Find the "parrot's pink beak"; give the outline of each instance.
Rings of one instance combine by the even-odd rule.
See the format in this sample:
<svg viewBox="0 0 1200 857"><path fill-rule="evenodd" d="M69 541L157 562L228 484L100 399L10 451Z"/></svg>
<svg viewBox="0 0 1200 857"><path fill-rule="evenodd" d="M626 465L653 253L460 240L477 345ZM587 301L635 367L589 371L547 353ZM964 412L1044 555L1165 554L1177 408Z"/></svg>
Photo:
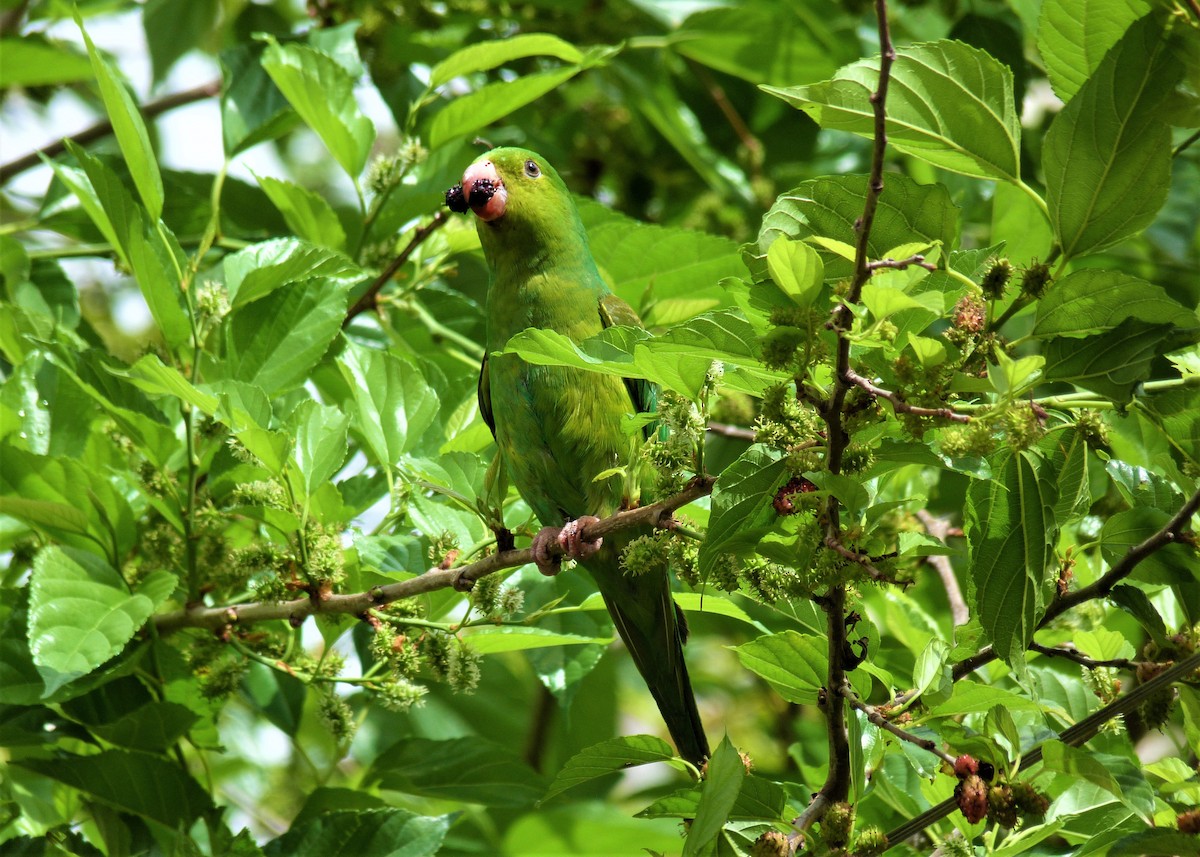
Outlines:
<svg viewBox="0 0 1200 857"><path fill-rule="evenodd" d="M497 171L491 161L481 161L473 164L467 168L462 177L462 189L469 206L480 219L486 221L494 221L505 214L507 201L507 191Z"/></svg>

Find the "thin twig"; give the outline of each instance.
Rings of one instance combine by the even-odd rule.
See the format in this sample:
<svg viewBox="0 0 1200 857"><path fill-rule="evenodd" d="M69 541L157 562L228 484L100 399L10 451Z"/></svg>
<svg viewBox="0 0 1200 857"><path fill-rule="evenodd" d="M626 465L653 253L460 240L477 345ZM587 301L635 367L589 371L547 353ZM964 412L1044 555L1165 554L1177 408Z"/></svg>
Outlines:
<svg viewBox="0 0 1200 857"><path fill-rule="evenodd" d="M1087 601L1106 597L1117 584L1131 573L1138 564L1158 550L1170 544L1181 541L1183 532L1192 517L1200 508L1200 490L1198 490L1162 528L1141 543L1132 547L1103 575L1093 583L1055 599L1051 602L1036 628L1041 629L1066 611ZM995 659L997 655L992 646L988 646L953 667L952 678L957 680Z"/></svg>
<svg viewBox="0 0 1200 857"><path fill-rule="evenodd" d="M952 623L955 627L967 624L970 618L969 609L949 558L943 555L929 555L925 560L934 568L942 582L951 609ZM924 509L916 511L917 517L930 535L944 542L951 533L952 529L947 519L934 516Z"/></svg>
<svg viewBox="0 0 1200 857"><path fill-rule="evenodd" d="M1029 650L1049 657L1060 657L1071 661L1091 670L1105 667L1129 670L1136 670L1139 663L1125 658L1107 659L1093 659L1073 648L1044 646L1033 641L1029 646Z"/></svg>
<svg viewBox="0 0 1200 857"><path fill-rule="evenodd" d="M707 426L707 430L714 434L741 440L745 440L753 442L757 439L757 431L752 428L724 423L710 421Z"/></svg>
<svg viewBox="0 0 1200 857"><path fill-rule="evenodd" d="M41 156L52 159L64 153L68 141L84 146L113 132L112 120L106 118L74 135L69 136L0 166L0 183L41 163ZM141 106L141 112L144 117L151 118L175 108L216 96L220 93L221 82L216 80L194 88L171 94Z"/></svg>
<svg viewBox="0 0 1200 857"><path fill-rule="evenodd" d="M843 684L840 690L841 695L855 708L865 714L871 723L895 736L901 740L915 745L931 753L940 759L953 765L955 760L953 756L941 749L937 742L930 739L922 738L897 726L886 718L880 710L859 698L848 682Z"/></svg>
<svg viewBox="0 0 1200 857"><path fill-rule="evenodd" d="M931 272L939 270L936 265L926 262L924 256L920 254L915 254L905 259L901 260L885 259L868 262L867 269L872 272L883 269L892 269L903 270L915 265Z"/></svg>
<svg viewBox="0 0 1200 857"><path fill-rule="evenodd" d="M371 609L399 600L432 591L450 588L466 590L482 576L534 562L532 548L498 552L476 562L455 568L436 567L414 578L356 593L331 595L325 598L306 597L284 602L259 602L213 607L200 606L155 616L153 622L160 635L186 628L201 628L215 631L229 625L243 626L263 621L286 620L297 626L310 615L360 615ZM585 541L593 541L611 533L637 526L668 527L673 511L711 492L715 481L714 477L695 477L680 494L650 505L623 511L583 527L580 536ZM547 547L552 556L564 554L555 542Z"/></svg>
<svg viewBox="0 0 1200 857"><path fill-rule="evenodd" d="M343 329L360 313L377 308L379 292L385 287L392 277L411 257L418 248L430 235L447 222L448 218L444 211L437 211L428 224L417 229L410 241L405 247L392 261L348 311L343 323Z"/></svg>
<svg viewBox="0 0 1200 857"><path fill-rule="evenodd" d="M904 401L898 394L880 387L851 369L847 368L842 376L846 382L860 387L875 396L887 400L893 407L895 411L919 416L939 418L958 423L967 423L971 422L971 417L965 414L961 414L948 407L940 408L930 408L915 406Z"/></svg>
<svg viewBox="0 0 1200 857"><path fill-rule="evenodd" d="M1136 708L1160 690L1200 668L1200 652L1178 663L1146 682L1138 685L1118 699L1103 707L1064 731L1055 739L1069 746L1077 747L1084 744L1097 734L1105 724ZM953 812L958 806L956 799L950 798L887 833L886 838L887 845L882 849L863 853L876 854L905 841L925 828ZM1045 741L1022 755L1019 771L1024 771L1041 761Z"/></svg>
<svg viewBox="0 0 1200 857"><path fill-rule="evenodd" d="M827 533L824 541L825 545L843 557L861 566L869 575L872 579L878 582L895 582L881 571L874 565L871 557L857 552L847 547L837 538Z"/></svg>
<svg viewBox="0 0 1200 857"><path fill-rule="evenodd" d="M1177 157L1184 151L1200 139L1200 131L1196 131L1180 143L1172 152L1172 158ZM1200 6L1200 0L1193 0L1199 8ZM1200 11L1197 11L1197 17L1200 18Z"/></svg>

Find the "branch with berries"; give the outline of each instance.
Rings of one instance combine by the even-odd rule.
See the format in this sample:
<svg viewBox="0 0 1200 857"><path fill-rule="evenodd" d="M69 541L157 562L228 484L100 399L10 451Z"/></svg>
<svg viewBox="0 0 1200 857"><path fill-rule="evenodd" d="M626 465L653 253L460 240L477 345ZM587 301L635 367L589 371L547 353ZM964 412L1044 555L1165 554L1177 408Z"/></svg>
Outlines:
<svg viewBox="0 0 1200 857"><path fill-rule="evenodd" d="M467 592L479 578L507 569L515 568L535 562L531 547L499 551L473 563L455 567L436 567L416 577L357 593L341 594L314 593L306 597L280 602L265 601L223 606L207 607L200 605L156 616L153 621L158 634L166 634L186 628L199 628L218 632L225 628L281 619L297 627L312 615L365 615L370 609L432 591L451 588ZM681 492L651 505L622 511L603 519L583 525L580 536L584 541L592 542L612 533L633 527L649 525L657 528L671 529L674 511L712 492L715 477L694 477ZM549 553L561 556L565 552L556 543L547 546Z"/></svg>

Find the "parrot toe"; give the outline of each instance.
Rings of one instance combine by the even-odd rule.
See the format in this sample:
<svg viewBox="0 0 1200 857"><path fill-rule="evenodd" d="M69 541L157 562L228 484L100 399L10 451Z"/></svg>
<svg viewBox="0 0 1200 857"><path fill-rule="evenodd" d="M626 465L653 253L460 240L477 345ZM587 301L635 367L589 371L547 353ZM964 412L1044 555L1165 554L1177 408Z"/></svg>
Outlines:
<svg viewBox="0 0 1200 857"><path fill-rule="evenodd" d="M555 527L544 527L534 536L531 548L533 552L535 562L540 573L547 576L557 575L561 569L561 554L551 552L551 546L559 543L560 529Z"/></svg>
<svg viewBox="0 0 1200 857"><path fill-rule="evenodd" d="M598 538L592 541L585 541L582 534L583 528L587 525L597 523L600 519L594 516L584 516L565 524L558 536L558 542L569 557L577 561L586 559L596 553L603 544L603 538Z"/></svg>

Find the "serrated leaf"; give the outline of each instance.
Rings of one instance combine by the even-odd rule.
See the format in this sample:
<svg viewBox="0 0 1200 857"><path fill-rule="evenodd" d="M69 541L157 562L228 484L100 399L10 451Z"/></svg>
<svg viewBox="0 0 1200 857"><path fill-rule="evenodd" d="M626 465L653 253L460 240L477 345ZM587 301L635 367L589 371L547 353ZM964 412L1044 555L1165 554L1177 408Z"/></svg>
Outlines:
<svg viewBox="0 0 1200 857"><path fill-rule="evenodd" d="M375 138L375 129L371 120L362 113L354 93L354 79L336 60L321 51L296 43L280 44L272 39L263 54L262 65L281 92L304 121L317 133L336 160L351 178L356 180L362 171Z"/></svg>
<svg viewBox="0 0 1200 857"><path fill-rule="evenodd" d="M424 816L399 808L372 808L368 809L339 809L316 813L302 812L300 818L286 833L263 846L262 853L268 857L426 857L439 853L454 815Z"/></svg>
<svg viewBox="0 0 1200 857"><path fill-rule="evenodd" d="M41 550L35 558L30 585L29 631L30 649L46 684L47 695L73 680L89 673L119 653L150 616L160 600L161 591L154 592L152 597L129 589L118 573L101 558L93 554L67 547L53 546Z"/></svg>
<svg viewBox="0 0 1200 857"><path fill-rule="evenodd" d="M989 54L957 41L936 41L898 48L888 96L886 133L892 147L955 173L1016 183L1020 181L1020 111L1014 101L1012 71ZM759 87L807 113L824 128L847 131L872 138L874 117L870 97L878 82L879 57L873 57L843 67L829 80L811 85L783 88L767 86Z"/></svg>
<svg viewBox="0 0 1200 857"><path fill-rule="evenodd" d="M677 52L697 62L755 84L765 82L791 83L818 80L833 73L839 61L848 61L854 54L848 50L850 21L832 3L812 2L794 10L782 9L769 2L744 2L735 7L708 8L689 16L671 36L671 47Z"/></svg>
<svg viewBox="0 0 1200 857"><path fill-rule="evenodd" d="M338 361L338 366L349 387L354 406L353 427L363 438L378 463L383 466L392 466L406 453L417 447L436 420L439 410L438 396L416 368L385 352L360 346L349 346Z"/></svg>
<svg viewBox="0 0 1200 857"><path fill-rule="evenodd" d="M753 545L737 544L738 539L769 527L778 517L772 506L774 493L786 479L786 463L779 452L756 443L749 448L718 477L712 496L708 530L699 551L698 568L701 579L706 579L721 556L731 551L742 552Z"/></svg>
<svg viewBox="0 0 1200 857"><path fill-rule="evenodd" d="M498 807L521 807L533 804L542 794L545 786L543 778L524 763L507 747L475 737L438 741L421 738L405 738L379 754L366 777L367 782L377 782L381 788L438 799L462 801Z"/></svg>
<svg viewBox="0 0 1200 857"><path fill-rule="evenodd" d="M586 748L570 758L559 772L540 802L543 803L576 786L602 776L632 767L658 762L668 762L677 758L673 748L660 738L647 735L634 735L608 740Z"/></svg>
<svg viewBox="0 0 1200 857"><path fill-rule="evenodd" d="M538 33L526 33L492 41L481 42L464 47L437 64L430 72L429 89L435 89L457 77L502 66L514 60L535 56L548 56L573 64L581 62L584 56L576 47L554 35Z"/></svg>
<svg viewBox="0 0 1200 857"><path fill-rule="evenodd" d="M51 759L26 759L16 763L23 767L82 791L102 803L122 811L155 821L169 828L186 827L213 807L207 792L178 765L156 755L111 749L91 755Z"/></svg>
<svg viewBox="0 0 1200 857"><path fill-rule="evenodd" d="M231 157L262 142L278 137L299 123L299 118L261 64L261 57L266 47L258 44L249 45L243 44L222 52L220 59L222 68L222 88L220 101L223 142L226 155Z"/></svg>
<svg viewBox="0 0 1200 857"><path fill-rule="evenodd" d="M1044 346L1044 378L1048 381L1065 381L1095 392L1120 403L1128 402L1138 384L1150 378L1153 361L1163 352L1165 343L1177 334L1171 325L1152 324L1128 318L1110 331L1080 339L1056 337Z"/></svg>
<svg viewBox="0 0 1200 857"><path fill-rule="evenodd" d="M954 689L950 699L933 707L928 714L929 719L938 719L948 717L959 717L965 714L986 712L996 706L1003 706L1012 711L1040 712L1041 708L1037 702L1008 690L972 682L961 681L953 684Z"/></svg>
<svg viewBox="0 0 1200 857"><path fill-rule="evenodd" d="M151 221L157 221L162 216L164 197L162 179L146 127L135 101L121 81L115 69L97 50L76 11L76 22L83 36L102 99L120 149Z"/></svg>
<svg viewBox="0 0 1200 857"><path fill-rule="evenodd" d="M1038 49L1045 64L1048 76L1055 93L1064 102L1069 101L1097 68L1107 52L1136 20L1150 11L1148 4L1139 0L1043 0L1037 34Z"/></svg>
<svg viewBox="0 0 1200 857"><path fill-rule="evenodd" d="M1183 68L1170 54L1160 23L1152 14L1133 25L1102 61L1094 73L1052 123L1043 142L1043 164L1051 222L1066 260L1108 247L1140 231L1152 221L1166 199L1170 183L1171 139L1163 108Z"/></svg>
<svg viewBox="0 0 1200 857"><path fill-rule="evenodd" d="M1024 652L1045 607L1045 575L1053 556L1057 525L1051 513L1056 497L1055 485L1043 477L1038 460L1025 452L1010 454L996 468L996 479L975 481L968 486L965 526L969 555L973 614L979 616L988 639L1003 660L1015 666L1024 664Z"/></svg>
<svg viewBox="0 0 1200 857"><path fill-rule="evenodd" d="M469 642L472 649L481 654L492 654L511 651L518 651L556 646L599 644L606 645L612 642L612 637L591 637L575 634L558 633L539 627L528 627L508 626L496 627L478 626L463 634L463 638Z"/></svg>
<svg viewBox="0 0 1200 857"><path fill-rule="evenodd" d="M259 185L282 215L289 228L300 238L316 245L340 251L345 249L346 241L345 230L329 202L322 196L293 182L267 177L256 177Z"/></svg>
<svg viewBox="0 0 1200 857"><path fill-rule="evenodd" d="M270 396L299 385L339 332L346 312L345 286L319 278L291 284L234 311L225 322L225 335L228 377L260 387Z"/></svg>
<svg viewBox="0 0 1200 857"><path fill-rule="evenodd" d="M335 407L308 400L296 407L289 419L289 427L295 439L292 456L293 462L301 474L305 497L310 497L340 469L347 452L346 439L350 418Z"/></svg>
<svg viewBox="0 0 1200 857"><path fill-rule="evenodd" d="M78 54L66 44L52 42L34 34L26 34L18 38L8 37L0 39L0 54L5 59L0 66L0 88L39 86L58 84L89 79L94 75L89 57Z"/></svg>
<svg viewBox="0 0 1200 857"><path fill-rule="evenodd" d="M684 857L694 857L710 853L733 808L746 775L746 768L739 754L726 735L715 750L707 765L706 777L702 785L695 818L689 828L683 851Z"/></svg>
<svg viewBox="0 0 1200 857"><path fill-rule="evenodd" d="M787 805L787 795L778 784L757 776L747 776L742 783L736 799L729 813L729 820L766 820L781 821ZM635 815L639 818L676 818L695 819L702 791L700 786L675 792L655 802Z"/></svg>
<svg viewBox="0 0 1200 857"><path fill-rule="evenodd" d="M186 706L174 702L154 701L112 722L90 728L94 733L108 742L125 748L150 752L165 752L184 736L198 719L198 715Z"/></svg>
<svg viewBox="0 0 1200 857"><path fill-rule="evenodd" d="M1160 430L1171 445L1194 464L1200 464L1200 388L1175 388L1140 399L1143 411Z"/></svg>
<svg viewBox="0 0 1200 857"><path fill-rule="evenodd" d="M824 265L816 251L806 243L785 238L772 242L766 253L768 271L772 280L794 303L802 308L810 308L818 295L825 274Z"/></svg>
<svg viewBox="0 0 1200 857"><path fill-rule="evenodd" d="M429 129L429 145L436 149L457 138L473 133L502 118L557 88L583 70L581 64L553 71L537 72L512 80L488 84L469 94L459 97L446 106L434 118Z"/></svg>
<svg viewBox="0 0 1200 857"><path fill-rule="evenodd" d="M820 690L827 683L828 662L827 641L814 635L803 635L791 629L778 633L761 636L734 649L742 665L763 678L787 701L802 704L816 704ZM858 671L850 675L856 691L863 694L869 689L870 678Z"/></svg>
<svg viewBox="0 0 1200 857"><path fill-rule="evenodd" d="M767 278L766 252L778 237L818 241L827 249L824 258L826 280L837 279L850 275L856 233L854 225L862 213L868 178L859 174L811 179L780 195L764 217L756 243L743 249L747 264L756 280ZM909 243L940 244L946 252L958 245L959 213L945 186L938 184L922 185L902 174L889 173L885 179L886 189L879 200L868 244L868 255L879 260L890 248ZM828 250L832 238L848 249L848 257Z"/></svg>
<svg viewBox="0 0 1200 857"><path fill-rule="evenodd" d="M217 0L192 0L181 4L171 0L148 0L141 14L152 65L155 84L163 81L175 62L190 50L198 46L199 42L213 27L216 22L219 5Z"/></svg>
<svg viewBox="0 0 1200 857"><path fill-rule="evenodd" d="M350 285L363 279L366 273L343 254L293 238L271 239L243 249L226 257L223 261L225 283L232 305L236 308L253 301L288 283L319 279Z"/></svg>
<svg viewBox="0 0 1200 857"><path fill-rule="evenodd" d="M1032 335L1042 337L1056 336L1081 337L1110 330L1129 318L1155 324L1170 323L1186 329L1200 328L1196 313L1173 299L1159 286L1121 272L1096 269L1083 269L1074 272L1054 284L1038 303L1036 320Z"/></svg>

